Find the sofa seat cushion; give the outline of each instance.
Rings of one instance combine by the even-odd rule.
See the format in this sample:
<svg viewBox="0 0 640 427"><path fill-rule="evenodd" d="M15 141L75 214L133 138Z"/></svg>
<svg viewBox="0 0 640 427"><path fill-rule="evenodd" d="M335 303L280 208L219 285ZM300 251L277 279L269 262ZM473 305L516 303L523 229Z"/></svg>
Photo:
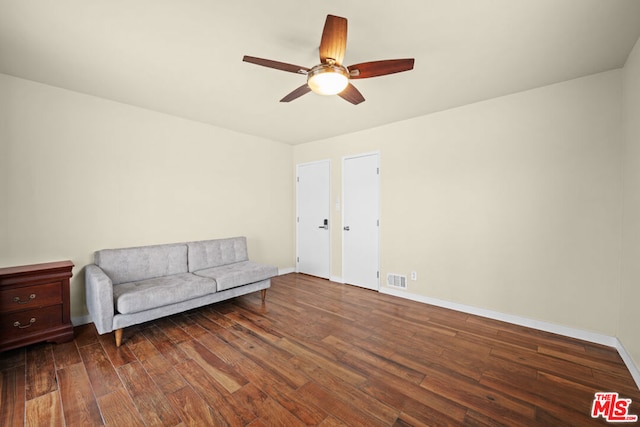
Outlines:
<svg viewBox="0 0 640 427"><path fill-rule="evenodd" d="M187 273L166 276L116 285L113 288L116 311L123 314L129 314L188 300L216 292L216 282L208 278Z"/></svg>
<svg viewBox="0 0 640 427"><path fill-rule="evenodd" d="M217 284L217 290L220 291L263 280L276 276L278 272L275 266L261 264L251 261L245 261L196 271L193 274L203 277L214 279Z"/></svg>

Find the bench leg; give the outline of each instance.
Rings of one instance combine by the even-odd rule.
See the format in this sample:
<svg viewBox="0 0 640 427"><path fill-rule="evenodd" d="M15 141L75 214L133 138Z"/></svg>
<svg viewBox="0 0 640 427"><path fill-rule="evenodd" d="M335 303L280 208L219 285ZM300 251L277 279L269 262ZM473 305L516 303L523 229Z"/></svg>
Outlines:
<svg viewBox="0 0 640 427"><path fill-rule="evenodd" d="M261 293L262 302L265 302L267 289L263 289L262 288Z"/></svg>
<svg viewBox="0 0 640 427"><path fill-rule="evenodd" d="M115 330L115 333L116 347L120 347L122 342L123 330L122 328L120 329Z"/></svg>

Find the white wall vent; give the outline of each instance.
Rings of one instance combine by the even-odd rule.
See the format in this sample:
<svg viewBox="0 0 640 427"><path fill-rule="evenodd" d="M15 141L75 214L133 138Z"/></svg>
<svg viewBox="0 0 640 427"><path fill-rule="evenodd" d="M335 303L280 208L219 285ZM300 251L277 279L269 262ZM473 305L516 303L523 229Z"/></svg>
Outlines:
<svg viewBox="0 0 640 427"><path fill-rule="evenodd" d="M389 286L398 288L403 289L407 289L407 276L392 273L388 273L387 276L387 285Z"/></svg>

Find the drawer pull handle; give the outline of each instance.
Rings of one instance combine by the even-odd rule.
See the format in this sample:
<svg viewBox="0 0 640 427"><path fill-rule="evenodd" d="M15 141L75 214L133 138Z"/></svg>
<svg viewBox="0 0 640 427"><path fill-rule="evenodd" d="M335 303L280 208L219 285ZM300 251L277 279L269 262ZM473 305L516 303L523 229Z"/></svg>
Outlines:
<svg viewBox="0 0 640 427"><path fill-rule="evenodd" d="M32 326L34 322L35 324L36 319L32 317L30 320L28 325L24 325L24 326L18 321L14 322L14 327L19 327L17 328L23 329Z"/></svg>
<svg viewBox="0 0 640 427"><path fill-rule="evenodd" d="M15 296L13 299L13 301L19 304L26 304L30 302L32 300L36 298L36 294L34 293L33 293L29 295L29 299L28 300L22 301L19 296Z"/></svg>

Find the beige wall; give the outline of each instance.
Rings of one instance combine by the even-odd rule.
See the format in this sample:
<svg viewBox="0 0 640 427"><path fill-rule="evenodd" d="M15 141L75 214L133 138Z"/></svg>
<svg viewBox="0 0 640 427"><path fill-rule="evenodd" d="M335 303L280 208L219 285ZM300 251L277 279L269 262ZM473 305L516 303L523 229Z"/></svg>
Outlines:
<svg viewBox="0 0 640 427"><path fill-rule="evenodd" d="M8 211L6 205L8 198L9 184L9 167L8 156L9 152L8 135L8 107L7 102L3 102L8 98L8 88L0 81L0 260L6 259L7 251L7 245L4 243L9 239L8 231L9 227L8 218ZM0 80L2 76L0 73Z"/></svg>
<svg viewBox="0 0 640 427"><path fill-rule="evenodd" d="M623 97L624 129L625 146L624 151L624 199L622 285L619 336L621 341L633 359L636 366L640 369L640 310L638 306L640 302L640 41L638 41L624 68L624 93Z"/></svg>
<svg viewBox="0 0 640 427"><path fill-rule="evenodd" d="M381 278L390 272L409 275L414 269L419 280L408 282L410 293L616 336L620 281L621 180L621 74L618 70L512 95L345 136L294 147L294 164L323 159L332 159L332 201L340 197L342 156L379 150L381 155ZM332 206L332 276L341 277L340 213Z"/></svg>
<svg viewBox="0 0 640 427"><path fill-rule="evenodd" d="M72 317L85 315L83 266L92 262L92 254L96 249L247 235L251 258L289 269L293 264L293 202L291 196L293 185L291 146L228 131L219 128L7 76L0 75L0 198L0 266L17 265L70 258L76 265L72 282Z"/></svg>

